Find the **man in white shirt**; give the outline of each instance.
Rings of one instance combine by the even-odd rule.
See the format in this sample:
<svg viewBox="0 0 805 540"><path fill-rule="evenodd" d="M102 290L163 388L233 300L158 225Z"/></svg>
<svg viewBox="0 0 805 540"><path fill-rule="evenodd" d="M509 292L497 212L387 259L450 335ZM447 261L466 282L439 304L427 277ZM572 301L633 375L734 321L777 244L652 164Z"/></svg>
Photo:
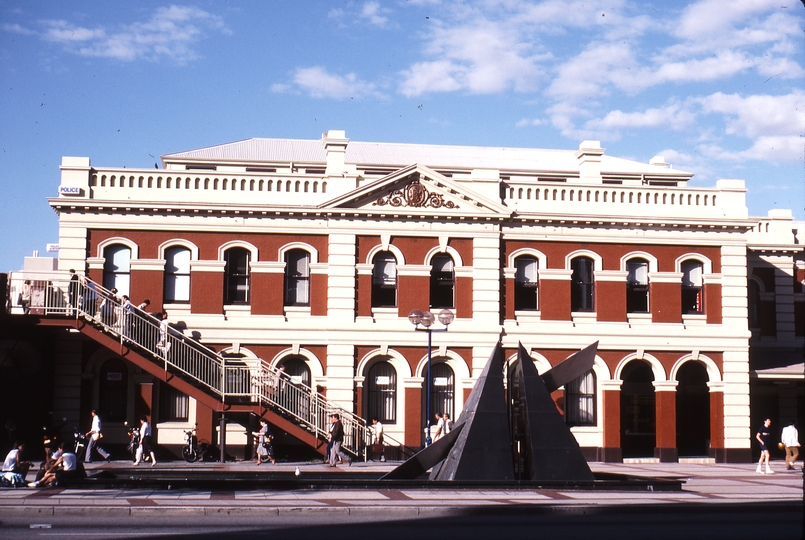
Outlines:
<svg viewBox="0 0 805 540"><path fill-rule="evenodd" d="M91 411L92 419L92 426L89 432L86 433L86 437L88 438L88 442L84 459L85 463L92 463L92 452L95 448L101 456L108 461L111 455L97 444L102 436L101 429L101 421L95 409Z"/></svg>
<svg viewBox="0 0 805 540"><path fill-rule="evenodd" d="M372 452L375 453L379 452L381 455L380 462L386 462L384 451L383 440L384 439L383 426L376 417L371 419L372 425L373 438L372 441Z"/></svg>
<svg viewBox="0 0 805 540"><path fill-rule="evenodd" d="M784 428L781 435L781 441L785 448L785 462L787 470L794 470L794 463L798 457L800 444L798 441L798 432L793 421L789 425Z"/></svg>

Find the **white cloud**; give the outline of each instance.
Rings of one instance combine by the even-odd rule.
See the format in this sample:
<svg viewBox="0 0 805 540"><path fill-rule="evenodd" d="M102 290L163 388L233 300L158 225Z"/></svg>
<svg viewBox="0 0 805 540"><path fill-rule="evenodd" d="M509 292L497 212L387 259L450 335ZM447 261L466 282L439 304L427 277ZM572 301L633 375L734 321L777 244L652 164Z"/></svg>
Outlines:
<svg viewBox="0 0 805 540"><path fill-rule="evenodd" d="M803 143L801 137L805 132L805 101L802 94L792 93L783 96L761 95L741 96L737 94L724 94L720 92L697 100L705 114L719 114L725 116L725 134L749 139L753 141L751 147L742 151L733 151L729 155L730 159L747 160L771 160L781 162L795 162L801 160Z"/></svg>
<svg viewBox="0 0 805 540"><path fill-rule="evenodd" d="M662 107L645 109L644 111L627 113L619 110L611 111L603 119L586 121L585 128L590 129L650 128L659 127L667 127L678 130L688 127L695 122L695 115L680 104L676 103Z"/></svg>
<svg viewBox="0 0 805 540"><path fill-rule="evenodd" d="M427 41L425 52L436 60L415 63L401 73L403 80L400 91L409 97L429 92L445 92L461 90L479 94L495 93L510 89L520 92L536 90L541 71L537 64L550 56L544 53L538 55L531 44L524 41L504 25L483 19L477 19L455 28L435 20Z"/></svg>
<svg viewBox="0 0 805 540"><path fill-rule="evenodd" d="M157 9L151 19L145 22L132 23L115 29L101 27L89 28L78 26L64 20L46 20L41 22L45 28L43 39L63 45L67 51L85 56L111 58L127 61L140 59L157 60L161 58L168 58L181 63L198 58L194 46L208 31L212 30L225 33L230 33L220 18L198 8L172 5L173 6Z"/></svg>
<svg viewBox="0 0 805 540"><path fill-rule="evenodd" d="M359 80L355 74L339 75L328 73L326 69L319 66L305 68L297 68L292 81L297 87L315 98L347 99L371 96L381 97L374 84ZM287 91L288 87L284 85L274 85L271 90L278 91Z"/></svg>
<svg viewBox="0 0 805 540"><path fill-rule="evenodd" d="M388 18L381 14L389 11L386 9L382 8L378 2L373 1L364 3L361 12L361 17L366 20L371 24L379 27L383 27L388 23Z"/></svg>
<svg viewBox="0 0 805 540"><path fill-rule="evenodd" d="M30 29L24 27L16 23L12 24L4 23L0 27L4 32L7 32L22 35L34 35L37 33Z"/></svg>
<svg viewBox="0 0 805 540"><path fill-rule="evenodd" d="M524 118L515 123L515 127L527 127L544 125L545 123L543 120L534 118L535 119Z"/></svg>

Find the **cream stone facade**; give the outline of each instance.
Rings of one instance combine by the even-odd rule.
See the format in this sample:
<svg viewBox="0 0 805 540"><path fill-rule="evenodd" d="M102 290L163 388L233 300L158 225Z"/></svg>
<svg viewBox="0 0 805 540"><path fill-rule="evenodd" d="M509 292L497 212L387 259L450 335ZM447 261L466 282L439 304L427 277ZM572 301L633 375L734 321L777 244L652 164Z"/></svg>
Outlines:
<svg viewBox="0 0 805 540"><path fill-rule="evenodd" d="M792 366L803 348L804 223L793 221L790 212L772 211L765 219L748 216L742 180L718 180L713 188L688 186L693 174L675 170L659 156L647 164L608 156L598 141L583 141L576 151L352 142L343 131L329 131L319 140L252 139L163 156L161 169L96 168L86 157L63 157L58 196L48 200L59 216L59 272L72 269L132 297L134 303L150 298L152 311L167 310L174 327L253 369L286 365L293 375L331 402L366 419L379 414L389 437L402 447L422 445L427 362L426 338L406 318L412 309L453 310L455 319L446 332L433 333L433 410L457 415L497 341L512 360L520 342L531 352L541 373L591 342L600 342L593 372L553 395L589 460L632 459L750 461L754 424L760 415L801 415L802 376L788 379L773 413L769 388L763 385L764 405L754 404L749 392L757 381L776 379L763 369ZM169 385L129 365L127 418L142 410L155 417L160 444L175 444L179 431L201 419L212 439L213 411L202 413L191 395L186 417L162 421L159 396ZM99 401L99 388L73 386L56 408L68 415ZM85 344L75 337L77 351L70 371L56 371L56 388L92 373ZM787 350L783 366L769 366L766 357ZM234 417L245 433L253 419Z"/></svg>

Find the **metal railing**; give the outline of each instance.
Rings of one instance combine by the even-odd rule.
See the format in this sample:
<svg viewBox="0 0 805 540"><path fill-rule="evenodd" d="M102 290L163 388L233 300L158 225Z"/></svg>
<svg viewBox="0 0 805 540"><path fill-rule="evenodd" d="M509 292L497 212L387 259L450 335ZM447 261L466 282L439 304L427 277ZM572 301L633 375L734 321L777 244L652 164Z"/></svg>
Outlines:
<svg viewBox="0 0 805 540"><path fill-rule="evenodd" d="M338 414L344 427L343 450L360 457L366 458L367 447L371 442L371 433L362 418L328 401L306 384L295 382L282 371L261 362L259 369L237 364L170 326L167 320L160 320L130 304L125 305L115 294L87 278L71 280L62 274L53 274L41 279L30 279L30 301L22 301L25 278L9 275L8 303L12 313L24 313L73 317L89 323L106 334L163 366L166 372L178 373L186 381L215 396L223 402L245 402L258 403L290 419L319 438L327 439L330 425L329 418L332 413Z"/></svg>

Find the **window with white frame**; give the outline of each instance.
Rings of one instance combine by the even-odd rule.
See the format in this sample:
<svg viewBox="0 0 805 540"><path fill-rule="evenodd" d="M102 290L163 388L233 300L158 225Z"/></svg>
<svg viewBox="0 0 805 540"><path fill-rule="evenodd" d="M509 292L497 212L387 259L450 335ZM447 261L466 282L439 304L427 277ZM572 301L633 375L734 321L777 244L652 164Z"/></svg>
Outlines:
<svg viewBox="0 0 805 540"><path fill-rule="evenodd" d="M455 283L454 262L451 256L446 254L439 254L434 256L431 260L430 293L430 309L454 308L455 296Z"/></svg>
<svg viewBox="0 0 805 540"><path fill-rule="evenodd" d="M159 420L167 422L170 421L187 421L189 417L189 397L180 391L166 384L162 383L159 388L160 395L159 404Z"/></svg>
<svg viewBox="0 0 805 540"><path fill-rule="evenodd" d="M191 251L183 246L174 246L165 250L164 297L164 303L186 303L190 301L190 271Z"/></svg>
<svg viewBox="0 0 805 540"><path fill-rule="evenodd" d="M648 277L649 269L649 264L647 260L640 258L634 258L626 262L627 278L627 296L626 301L627 313L645 313L649 312L649 281Z"/></svg>
<svg viewBox="0 0 805 540"><path fill-rule="evenodd" d="M250 301L250 260L251 254L249 250L241 247L234 247L225 251L224 256L225 264L225 281L224 304L229 305L247 305Z"/></svg>
<svg viewBox="0 0 805 540"><path fill-rule="evenodd" d="M515 309L517 311L534 310L538 310L538 260L532 256L520 256L515 259Z"/></svg>
<svg viewBox="0 0 805 540"><path fill-rule="evenodd" d="M595 311L594 294L594 259L584 256L581 256L571 259L571 311L576 312L591 312Z"/></svg>
<svg viewBox="0 0 805 540"><path fill-rule="evenodd" d="M381 361L374 364L368 369L365 383L367 419L376 418L382 423L396 423L397 393L397 376L395 368L388 361Z"/></svg>
<svg viewBox="0 0 805 540"><path fill-rule="evenodd" d="M310 254L306 251L299 249L295 249L286 252L285 257L286 268L285 269L285 306L310 306Z"/></svg>
<svg viewBox="0 0 805 540"><path fill-rule="evenodd" d="M371 302L372 307L396 307L397 303L397 283L396 260L395 256L389 251L381 251L374 256L372 260L373 265Z"/></svg>
<svg viewBox="0 0 805 540"><path fill-rule="evenodd" d="M130 291L130 270L131 250L128 246L120 244L115 244L105 247L103 252L104 258L103 287L109 290L117 289L119 296L128 295Z"/></svg>
<svg viewBox="0 0 805 540"><path fill-rule="evenodd" d="M596 426L596 377L592 370L585 374L571 381L565 385L565 420L567 425L572 426Z"/></svg>
<svg viewBox="0 0 805 540"><path fill-rule="evenodd" d="M700 261L694 260L686 260L681 263L682 281L682 314L700 314L704 313L703 295L703 265Z"/></svg>

